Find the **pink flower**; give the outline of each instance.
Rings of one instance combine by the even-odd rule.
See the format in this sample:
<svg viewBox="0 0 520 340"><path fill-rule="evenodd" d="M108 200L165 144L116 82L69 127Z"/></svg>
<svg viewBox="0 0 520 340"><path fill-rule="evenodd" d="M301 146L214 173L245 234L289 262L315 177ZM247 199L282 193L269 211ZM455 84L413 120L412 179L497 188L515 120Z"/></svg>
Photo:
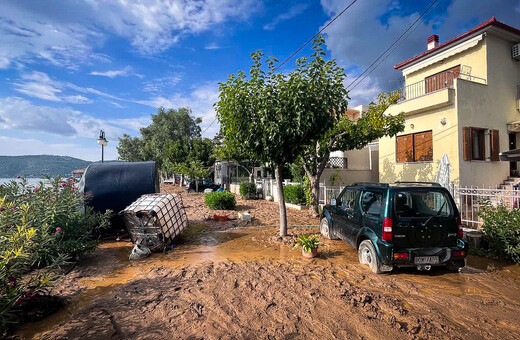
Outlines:
<svg viewBox="0 0 520 340"><path fill-rule="evenodd" d="M67 183L63 182L61 184L62 188L63 187L67 186Z"/></svg>
<svg viewBox="0 0 520 340"><path fill-rule="evenodd" d="M18 210L18 206L17 208L16 206L12 208L13 211L17 211Z"/></svg>
<svg viewBox="0 0 520 340"><path fill-rule="evenodd" d="M61 232L61 228L59 227L56 228L56 233L60 233Z"/></svg>
<svg viewBox="0 0 520 340"><path fill-rule="evenodd" d="M20 179L22 177L19 175L18 174L17 179Z"/></svg>
<svg viewBox="0 0 520 340"><path fill-rule="evenodd" d="M39 192L39 189L38 188L34 188L33 191L35 193Z"/></svg>
<svg viewBox="0 0 520 340"><path fill-rule="evenodd" d="M5 207L0 207L0 212L2 212L6 210Z"/></svg>

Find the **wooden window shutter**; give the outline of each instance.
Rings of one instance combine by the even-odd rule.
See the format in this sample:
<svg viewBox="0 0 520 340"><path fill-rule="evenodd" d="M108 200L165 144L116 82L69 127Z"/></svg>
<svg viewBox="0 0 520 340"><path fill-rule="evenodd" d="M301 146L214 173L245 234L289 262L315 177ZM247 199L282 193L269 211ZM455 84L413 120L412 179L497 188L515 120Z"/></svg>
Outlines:
<svg viewBox="0 0 520 340"><path fill-rule="evenodd" d="M412 135L406 135L402 136L398 136L396 139L396 159L398 163L413 162L413 139Z"/></svg>
<svg viewBox="0 0 520 340"><path fill-rule="evenodd" d="M414 134L414 149L415 161L432 161L433 159L432 131L423 132Z"/></svg>
<svg viewBox="0 0 520 340"><path fill-rule="evenodd" d="M463 127L463 160L468 161L472 160L472 135L471 128L469 127Z"/></svg>
<svg viewBox="0 0 520 340"><path fill-rule="evenodd" d="M499 140L499 131L497 130L490 130L490 155L491 161L499 161L499 151L500 147Z"/></svg>

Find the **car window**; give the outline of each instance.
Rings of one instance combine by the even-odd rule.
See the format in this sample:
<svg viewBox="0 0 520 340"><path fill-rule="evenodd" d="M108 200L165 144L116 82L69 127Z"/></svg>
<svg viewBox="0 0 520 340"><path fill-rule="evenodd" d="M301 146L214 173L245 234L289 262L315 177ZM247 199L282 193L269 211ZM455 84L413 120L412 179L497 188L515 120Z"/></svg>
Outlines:
<svg viewBox="0 0 520 340"><path fill-rule="evenodd" d="M203 180L202 183L203 181L203 185L209 185L210 183L210 181L208 180Z"/></svg>
<svg viewBox="0 0 520 340"><path fill-rule="evenodd" d="M342 208L350 210L350 209L354 209L355 204L357 195L357 191L354 189L346 189L338 199L339 199L340 205Z"/></svg>
<svg viewBox="0 0 520 340"><path fill-rule="evenodd" d="M419 217L442 216L450 216L452 213L452 208L450 200L445 192L437 191L413 191L401 191L396 193L395 204L395 209L398 216L403 217Z"/></svg>
<svg viewBox="0 0 520 340"><path fill-rule="evenodd" d="M379 192L369 191L364 191L362 195L361 202L363 212L371 216L378 217L380 216L382 210L382 206L383 194Z"/></svg>

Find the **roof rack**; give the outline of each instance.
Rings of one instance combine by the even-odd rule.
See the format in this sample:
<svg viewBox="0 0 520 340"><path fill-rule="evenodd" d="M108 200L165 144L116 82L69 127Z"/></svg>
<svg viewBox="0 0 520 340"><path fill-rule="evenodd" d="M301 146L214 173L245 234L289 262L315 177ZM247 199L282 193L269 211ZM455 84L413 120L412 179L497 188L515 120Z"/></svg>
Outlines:
<svg viewBox="0 0 520 340"><path fill-rule="evenodd" d="M351 186L356 186L361 185L368 186L381 187L385 188L389 187L389 185L388 183L384 183L368 182L355 182L351 184L353 185Z"/></svg>
<svg viewBox="0 0 520 340"><path fill-rule="evenodd" d="M395 184L413 184L428 185L438 187L442 187L439 183L435 182L428 182L410 181L396 181Z"/></svg>

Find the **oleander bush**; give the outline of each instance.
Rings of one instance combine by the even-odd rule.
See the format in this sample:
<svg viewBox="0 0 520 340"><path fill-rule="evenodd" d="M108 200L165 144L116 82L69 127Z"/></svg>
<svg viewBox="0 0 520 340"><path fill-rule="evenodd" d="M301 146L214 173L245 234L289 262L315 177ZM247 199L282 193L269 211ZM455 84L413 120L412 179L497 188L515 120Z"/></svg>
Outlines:
<svg viewBox="0 0 520 340"><path fill-rule="evenodd" d="M219 192L215 192L209 193L204 196L206 206L213 210L230 210L234 209L236 205L236 201L235 196L231 193L227 191L221 191Z"/></svg>
<svg viewBox="0 0 520 340"><path fill-rule="evenodd" d="M242 198L243 199L247 200L252 199L256 199L257 197L257 191L255 183L249 182L244 182L240 184L239 192Z"/></svg>
<svg viewBox="0 0 520 340"><path fill-rule="evenodd" d="M487 203L483 208L479 215L483 221L482 229L485 233L484 238L489 247L489 251L493 255L500 258L520 263L520 209L515 209L509 210L503 205L493 206Z"/></svg>
<svg viewBox="0 0 520 340"><path fill-rule="evenodd" d="M94 250L98 243L95 231L108 225L110 211L103 214L94 212L89 208L84 209L84 203L89 199L78 192L73 181L62 181L58 179L49 179L34 187L27 185L25 178L0 185L0 329L6 329L7 325L16 321L16 310L26 301L37 295L57 277L59 266L75 260L83 253Z"/></svg>
<svg viewBox="0 0 520 340"><path fill-rule="evenodd" d="M283 188L284 193L285 201L289 203L303 205L307 203L305 191L302 185L285 185Z"/></svg>

